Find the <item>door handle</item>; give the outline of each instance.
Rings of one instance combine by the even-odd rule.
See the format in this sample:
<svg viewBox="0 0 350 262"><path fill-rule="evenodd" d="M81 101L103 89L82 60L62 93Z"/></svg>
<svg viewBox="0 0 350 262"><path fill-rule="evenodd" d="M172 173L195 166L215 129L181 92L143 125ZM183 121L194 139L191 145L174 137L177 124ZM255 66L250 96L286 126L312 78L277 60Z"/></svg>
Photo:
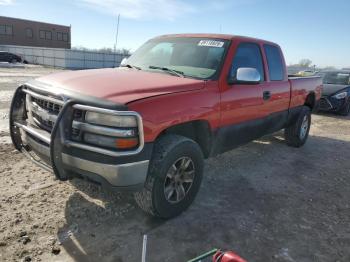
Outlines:
<svg viewBox="0 0 350 262"><path fill-rule="evenodd" d="M265 100L269 100L271 97L271 92L269 91L264 91L263 94L263 99Z"/></svg>

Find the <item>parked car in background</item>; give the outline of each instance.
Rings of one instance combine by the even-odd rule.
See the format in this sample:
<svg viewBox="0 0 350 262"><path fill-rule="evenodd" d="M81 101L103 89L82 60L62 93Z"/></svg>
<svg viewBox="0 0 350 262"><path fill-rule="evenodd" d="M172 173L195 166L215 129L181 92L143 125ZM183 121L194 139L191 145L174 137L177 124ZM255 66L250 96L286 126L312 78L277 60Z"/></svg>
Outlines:
<svg viewBox="0 0 350 262"><path fill-rule="evenodd" d="M323 77L323 90L322 95L319 106L319 111L326 111L335 112L341 115L349 115L350 111L350 70L334 70L330 71L326 71L319 74Z"/></svg>
<svg viewBox="0 0 350 262"><path fill-rule="evenodd" d="M0 51L0 62L17 63L26 63L28 62L21 57L21 56L10 52L4 51Z"/></svg>
<svg viewBox="0 0 350 262"><path fill-rule="evenodd" d="M295 75L298 76L312 76L317 74L318 72L319 71L307 70L302 70L304 71L300 71Z"/></svg>
<svg viewBox="0 0 350 262"><path fill-rule="evenodd" d="M282 50L277 44L259 39L229 35L203 34L182 34L161 36L150 40L133 53L120 68L64 72L39 78L20 86L15 93L10 110L10 127L12 140L16 148L41 166L53 172L59 180L85 178L112 190L135 190L135 200L143 210L155 216L169 218L178 215L192 203L200 187L204 166L204 159L232 149L269 133L283 129L288 146L301 147L307 141L311 120L311 113L321 97L322 81L320 77L288 77Z"/></svg>

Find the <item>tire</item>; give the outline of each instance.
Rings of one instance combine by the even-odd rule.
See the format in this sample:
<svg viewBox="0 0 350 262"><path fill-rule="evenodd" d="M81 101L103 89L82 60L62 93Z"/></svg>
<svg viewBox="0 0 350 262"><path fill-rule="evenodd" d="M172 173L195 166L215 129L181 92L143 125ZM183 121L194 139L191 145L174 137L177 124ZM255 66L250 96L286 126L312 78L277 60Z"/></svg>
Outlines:
<svg viewBox="0 0 350 262"><path fill-rule="evenodd" d="M13 59L15 58L11 59L11 60L10 64L11 62L12 64L17 63L17 59Z"/></svg>
<svg viewBox="0 0 350 262"><path fill-rule="evenodd" d="M349 115L350 111L350 97L347 102L344 105L338 112L339 115L345 116Z"/></svg>
<svg viewBox="0 0 350 262"><path fill-rule="evenodd" d="M202 151L198 144L192 140L178 135L165 135L156 141L148 172L148 176L143 190L134 194L134 198L141 209L150 214L156 217L167 219L174 217L180 214L188 208L194 200L200 186L202 180L204 160ZM187 174L187 182L182 182L180 174ZM186 169L182 163L188 164ZM189 175L191 173L192 183L190 181ZM180 182L174 182L178 178ZM176 190L171 191L173 186ZM178 172L174 171L178 168Z"/></svg>
<svg viewBox="0 0 350 262"><path fill-rule="evenodd" d="M290 126L286 128L285 127L284 133L286 142L288 146L296 147L300 147L304 145L308 137L309 132L311 123L311 111L309 107L305 106L303 106L299 115L296 121Z"/></svg>

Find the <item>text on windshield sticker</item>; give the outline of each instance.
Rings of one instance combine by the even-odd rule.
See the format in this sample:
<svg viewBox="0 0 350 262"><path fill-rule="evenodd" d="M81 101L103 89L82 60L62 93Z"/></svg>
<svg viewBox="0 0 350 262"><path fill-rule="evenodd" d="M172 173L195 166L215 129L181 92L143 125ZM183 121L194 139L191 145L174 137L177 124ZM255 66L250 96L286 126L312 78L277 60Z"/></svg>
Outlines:
<svg viewBox="0 0 350 262"><path fill-rule="evenodd" d="M220 48L223 47L224 43L223 41L209 40L200 40L198 44L198 46L216 47Z"/></svg>

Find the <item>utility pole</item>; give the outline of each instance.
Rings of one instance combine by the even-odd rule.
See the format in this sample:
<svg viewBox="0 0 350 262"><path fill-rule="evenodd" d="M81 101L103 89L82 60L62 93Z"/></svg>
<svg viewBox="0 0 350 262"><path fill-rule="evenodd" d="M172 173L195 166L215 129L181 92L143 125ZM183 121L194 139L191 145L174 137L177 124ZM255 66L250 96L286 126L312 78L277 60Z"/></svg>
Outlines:
<svg viewBox="0 0 350 262"><path fill-rule="evenodd" d="M118 14L117 19L117 27L115 39L114 50L115 53L116 51L118 40L119 26L120 18L120 14Z"/></svg>
<svg viewBox="0 0 350 262"><path fill-rule="evenodd" d="M114 50L114 67L116 67L116 57L117 59L116 51L118 39L119 28L120 14L118 14L117 19L117 27L115 39Z"/></svg>

